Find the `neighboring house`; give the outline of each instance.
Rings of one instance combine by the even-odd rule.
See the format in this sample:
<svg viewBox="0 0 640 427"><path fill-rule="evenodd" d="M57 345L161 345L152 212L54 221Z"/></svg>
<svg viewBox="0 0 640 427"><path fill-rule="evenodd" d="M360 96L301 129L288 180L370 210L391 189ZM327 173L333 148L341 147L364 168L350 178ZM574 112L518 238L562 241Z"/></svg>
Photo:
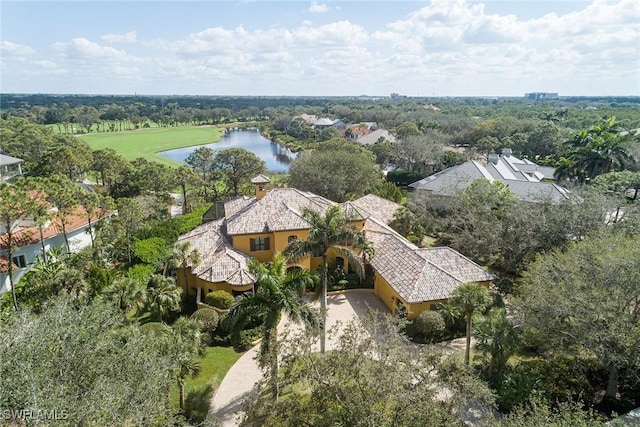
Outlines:
<svg viewBox="0 0 640 427"><path fill-rule="evenodd" d="M179 242L187 241L200 252L201 262L177 273L178 282L189 295L196 295L199 289L206 294L214 290L223 289L236 294L252 290L255 280L248 270L248 262L252 257L262 262L270 262L276 252L283 251L292 239L307 239L310 225L302 218L303 208L310 208L321 213L336 203L315 194L291 188L266 189L268 177L260 176L253 179L256 190L256 197L243 196L224 203L225 217L202 225L179 238ZM370 194L342 205L345 214L355 228L364 233L374 246L375 254L368 262L374 270L374 291L385 303L393 313L402 308L411 320L421 312L448 298L457 285L467 281L482 283L487 286L495 277L476 264L449 248L420 249L406 240L388 226L400 205ZM318 256L301 259L291 266L312 269L320 268L322 257ZM345 270L349 269L348 261L330 252L329 261L335 265L342 265Z"/></svg>
<svg viewBox="0 0 640 427"><path fill-rule="evenodd" d="M62 230L62 223L57 215L58 209L52 206L48 212L53 218L43 225L43 241L41 242L39 229L32 218L24 217L12 225L14 248L12 252L13 268L13 278L15 283L34 266L37 258L42 256L42 247L44 243L45 252L53 248L60 249L65 248L65 242ZM66 228L71 252L77 252L91 244L91 237L87 231L88 223L87 212L79 205L74 213L68 216L68 221ZM7 241L8 237L5 229L0 229L0 293L10 291L10 283L8 274ZM105 216L103 212L97 217L92 219L92 225Z"/></svg>
<svg viewBox="0 0 640 427"><path fill-rule="evenodd" d="M342 120L338 119L321 118L312 123L314 124L311 126L315 129L320 130L331 127L334 127L338 129L344 129L346 126Z"/></svg>
<svg viewBox="0 0 640 427"><path fill-rule="evenodd" d="M0 183L5 182L13 178L22 174L21 164L24 162L22 159L17 158L0 153Z"/></svg>
<svg viewBox="0 0 640 427"><path fill-rule="evenodd" d="M377 129L373 131L358 138L357 142L364 145L371 145L383 140L384 141L392 143L396 142L396 138L390 133L384 129Z"/></svg>
<svg viewBox="0 0 640 427"><path fill-rule="evenodd" d="M306 122L309 125L311 125L318 120L318 117L316 115L302 114L298 116L295 118L299 118Z"/></svg>
<svg viewBox="0 0 640 427"><path fill-rule="evenodd" d="M545 201L560 202L569 199L569 193L565 188L550 182L543 182L543 180L553 178L554 168L539 166L532 162L519 159L511 155L511 150L504 149L502 155L489 155L489 161L486 165L474 160L470 160L460 165L454 166L420 180L409 185L410 190L427 193L439 196L455 196L465 189L475 180L484 178L492 182L501 180L520 200L533 203Z"/></svg>

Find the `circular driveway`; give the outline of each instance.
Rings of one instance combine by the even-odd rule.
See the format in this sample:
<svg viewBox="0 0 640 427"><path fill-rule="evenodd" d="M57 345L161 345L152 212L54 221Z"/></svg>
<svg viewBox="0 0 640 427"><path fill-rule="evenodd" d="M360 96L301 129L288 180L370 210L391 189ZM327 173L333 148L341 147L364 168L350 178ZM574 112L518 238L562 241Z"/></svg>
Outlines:
<svg viewBox="0 0 640 427"><path fill-rule="evenodd" d="M258 344L245 353L230 369L224 378L212 400L209 412L214 415L221 421L223 426L238 426L242 415L241 409L246 400L255 398L256 392L254 385L263 377L255 359L259 348ZM388 309L380 299L370 290L354 290L343 293L330 294L327 298L328 311L327 316L327 330L331 330L338 323L345 325L354 319L367 316L370 309L384 313L388 313ZM327 335L327 349L333 349L337 343L337 336ZM280 328L290 327L284 321ZM315 306L319 306L318 300L311 302ZM291 327L298 327L296 324Z"/></svg>

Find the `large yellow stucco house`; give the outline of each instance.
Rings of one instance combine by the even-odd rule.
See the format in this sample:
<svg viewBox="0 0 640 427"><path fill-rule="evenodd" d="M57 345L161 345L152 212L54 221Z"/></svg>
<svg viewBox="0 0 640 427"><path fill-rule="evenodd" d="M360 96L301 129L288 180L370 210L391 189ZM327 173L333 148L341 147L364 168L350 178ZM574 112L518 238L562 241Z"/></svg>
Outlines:
<svg viewBox="0 0 640 427"><path fill-rule="evenodd" d="M255 279L247 268L251 257L263 262L269 262L275 253L284 250L290 240L296 239L305 240L310 226L302 217L301 211L306 207L322 212L336 203L317 195L291 188L277 188L268 190L269 178L261 174L251 181L257 190L254 197L243 196L224 203L224 217L204 224L178 238L178 242L188 242L200 253L201 263L187 268L186 275L181 272L177 275L179 285L183 287L187 295L205 294L220 289L236 294L253 290ZM372 242L375 254L369 262L374 272L374 291L394 314L403 309L410 320L417 317L420 312L433 308L440 302L446 300L457 286L466 282L478 282L487 286L495 277L475 263L448 247L430 248L418 248L388 226L400 205L371 194L354 201L343 203L342 208L354 227ZM310 257L297 261L295 266L316 270L321 264L321 257ZM329 254L330 262L336 262L336 254ZM347 261L340 259L343 268L348 269Z"/></svg>

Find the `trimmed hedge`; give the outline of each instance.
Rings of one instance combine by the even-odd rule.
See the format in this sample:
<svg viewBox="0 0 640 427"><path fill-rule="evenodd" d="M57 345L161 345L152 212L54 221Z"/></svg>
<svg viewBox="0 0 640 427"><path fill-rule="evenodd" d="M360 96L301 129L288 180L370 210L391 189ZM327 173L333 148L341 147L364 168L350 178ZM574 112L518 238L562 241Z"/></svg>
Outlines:
<svg viewBox="0 0 640 427"><path fill-rule="evenodd" d="M200 321L202 325L202 331L209 333L215 331L219 323L219 314L213 309L204 307L195 311L191 316L191 318Z"/></svg>
<svg viewBox="0 0 640 427"><path fill-rule="evenodd" d="M204 301L207 304L217 308L225 310L230 308L233 303L235 299L232 294L226 291L222 290L218 290L207 294Z"/></svg>
<svg viewBox="0 0 640 427"><path fill-rule="evenodd" d="M436 311L427 311L422 312L414 321L416 332L426 337L439 338L446 328L445 322L441 314Z"/></svg>

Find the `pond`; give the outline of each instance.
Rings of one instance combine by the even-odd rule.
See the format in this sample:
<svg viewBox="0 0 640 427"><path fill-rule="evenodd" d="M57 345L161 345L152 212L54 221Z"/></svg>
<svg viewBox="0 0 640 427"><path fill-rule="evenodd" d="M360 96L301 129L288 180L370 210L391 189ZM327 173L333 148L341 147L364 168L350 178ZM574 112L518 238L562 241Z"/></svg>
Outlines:
<svg viewBox="0 0 640 427"><path fill-rule="evenodd" d="M159 152L158 154L168 158L182 163L192 152L201 147L207 147L211 148L215 151L231 148L243 148L252 152L266 163L267 171L274 173L284 173L288 172L291 161L295 159L297 154L285 147L275 143L265 138L260 134L258 129L252 128L248 129L238 129L228 130L220 141L203 145L193 146Z"/></svg>

